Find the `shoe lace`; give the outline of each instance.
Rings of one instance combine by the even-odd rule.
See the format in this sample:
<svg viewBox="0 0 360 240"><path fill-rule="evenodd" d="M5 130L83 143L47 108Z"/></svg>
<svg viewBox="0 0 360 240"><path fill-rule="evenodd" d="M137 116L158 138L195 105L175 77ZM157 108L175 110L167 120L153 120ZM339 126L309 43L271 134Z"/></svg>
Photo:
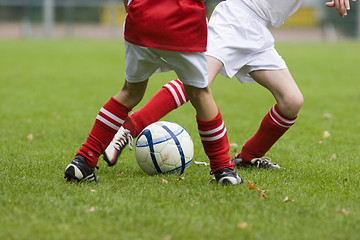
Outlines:
<svg viewBox="0 0 360 240"><path fill-rule="evenodd" d="M255 158L251 160L251 162L252 164L257 166L258 167L266 168L270 168L274 166L277 166L277 164L270 161L272 160L268 157L261 157L259 158Z"/></svg>
<svg viewBox="0 0 360 240"><path fill-rule="evenodd" d="M129 130L122 127L120 127L120 128L116 134L113 140L114 144L114 147L118 150L119 150L125 146L127 143L131 151L133 147L133 138L131 135Z"/></svg>

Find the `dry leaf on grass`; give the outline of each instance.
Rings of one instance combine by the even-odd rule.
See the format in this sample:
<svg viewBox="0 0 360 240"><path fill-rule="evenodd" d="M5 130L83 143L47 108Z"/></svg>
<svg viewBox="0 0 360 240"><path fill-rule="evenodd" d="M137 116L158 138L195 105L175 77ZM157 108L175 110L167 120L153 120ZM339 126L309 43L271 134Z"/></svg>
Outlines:
<svg viewBox="0 0 360 240"><path fill-rule="evenodd" d="M185 177L181 176L177 179L177 181L181 181L185 179L183 178Z"/></svg>
<svg viewBox="0 0 360 240"><path fill-rule="evenodd" d="M192 207L196 206L194 205L199 205L199 203L197 202L191 202L190 205Z"/></svg>
<svg viewBox="0 0 360 240"><path fill-rule="evenodd" d="M249 181L248 180L247 185L250 190L253 190L260 191L259 199L266 199L268 198L266 194L265 195L266 190L262 190L257 187L257 186L253 184Z"/></svg>
<svg viewBox="0 0 360 240"><path fill-rule="evenodd" d="M286 203L287 202L293 202L294 200L289 198L287 195L284 200L282 201Z"/></svg>
<svg viewBox="0 0 360 240"><path fill-rule="evenodd" d="M267 199L268 198L266 194L262 191L261 190L259 197L259 199Z"/></svg>
<svg viewBox="0 0 360 240"><path fill-rule="evenodd" d="M339 210L340 213L346 215L351 215L355 213L353 211L349 211L343 208Z"/></svg>
<svg viewBox="0 0 360 240"><path fill-rule="evenodd" d="M336 154L334 154L336 153L332 154L331 158L330 156L330 161L336 160L337 158Z"/></svg>
<svg viewBox="0 0 360 240"><path fill-rule="evenodd" d="M248 223L246 222L239 222L237 225L238 228L242 229L246 229L248 227Z"/></svg>
<svg viewBox="0 0 360 240"><path fill-rule="evenodd" d="M248 180L247 185L250 190L254 190L261 191L257 186L253 184L249 181Z"/></svg>
<svg viewBox="0 0 360 240"><path fill-rule="evenodd" d="M33 134L30 133L27 137L27 139L29 142L33 141L34 137L33 138Z"/></svg>
<svg viewBox="0 0 360 240"><path fill-rule="evenodd" d="M324 113L322 116L323 119L331 119L332 118L332 114L328 113Z"/></svg>
<svg viewBox="0 0 360 240"><path fill-rule="evenodd" d="M323 138L325 139L330 137L331 135L328 131L324 131L322 135Z"/></svg>
<svg viewBox="0 0 360 240"><path fill-rule="evenodd" d="M172 238L172 236L170 235L165 235L163 239L164 240L171 240Z"/></svg>
<svg viewBox="0 0 360 240"><path fill-rule="evenodd" d="M238 153L239 152L238 145L239 144L233 143L230 144L230 148L229 152L232 153Z"/></svg>
<svg viewBox="0 0 360 240"><path fill-rule="evenodd" d="M91 188L90 192L95 193L96 193L96 190L92 189Z"/></svg>

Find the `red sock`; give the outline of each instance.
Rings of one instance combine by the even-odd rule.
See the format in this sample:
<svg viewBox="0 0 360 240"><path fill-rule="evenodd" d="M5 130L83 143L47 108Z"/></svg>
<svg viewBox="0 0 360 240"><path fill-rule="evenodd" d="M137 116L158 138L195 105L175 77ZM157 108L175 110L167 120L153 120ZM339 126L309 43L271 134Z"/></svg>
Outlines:
<svg viewBox="0 0 360 240"><path fill-rule="evenodd" d="M233 163L229 154L229 145L226 128L222 119L220 110L218 114L214 119L208 121L204 121L197 118L198 129L205 152L208 157L210 161L210 168L213 173L225 167L230 168L231 170L235 169Z"/></svg>
<svg viewBox="0 0 360 240"><path fill-rule="evenodd" d="M135 132L131 132L131 136L135 137L147 126L159 120L167 114L173 110L179 107L188 101L183 85L179 80L175 79L164 85L145 105L145 106L131 114L131 118L136 125L136 129Z"/></svg>
<svg viewBox="0 0 360 240"><path fill-rule="evenodd" d="M276 105L274 105L263 119L259 128L255 135L248 140L243 147L241 153L236 156L238 158L242 158L244 163L248 162L255 158L263 157L266 153L285 132L295 123L296 117L291 119L288 118L282 114Z"/></svg>
<svg viewBox="0 0 360 240"><path fill-rule="evenodd" d="M111 98L101 109L99 113L96 118L95 122L92 129L89 134L86 141L77 153L85 157L87 161L86 162L89 167L95 167L98 161L98 157L102 154L112 139L119 128L124 122L124 120L128 115L129 109L125 106L113 98Z"/></svg>

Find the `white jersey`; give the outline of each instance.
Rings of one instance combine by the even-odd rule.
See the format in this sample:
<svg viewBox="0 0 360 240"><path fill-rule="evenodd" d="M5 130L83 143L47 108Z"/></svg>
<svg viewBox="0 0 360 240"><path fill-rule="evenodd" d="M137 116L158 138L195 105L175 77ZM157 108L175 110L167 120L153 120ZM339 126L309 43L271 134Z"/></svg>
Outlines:
<svg viewBox="0 0 360 240"><path fill-rule="evenodd" d="M243 2L251 9L260 17L270 24L276 27L280 27L286 20L298 10L303 0L228 0L226 1L239 2Z"/></svg>

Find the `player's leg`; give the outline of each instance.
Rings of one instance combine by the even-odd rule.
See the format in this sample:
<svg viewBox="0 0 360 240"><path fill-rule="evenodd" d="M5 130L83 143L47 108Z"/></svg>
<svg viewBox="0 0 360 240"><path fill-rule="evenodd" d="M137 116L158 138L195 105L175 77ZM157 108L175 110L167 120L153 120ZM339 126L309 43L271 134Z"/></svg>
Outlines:
<svg viewBox="0 0 360 240"><path fill-rule="evenodd" d="M215 175L216 180L221 184L242 184L242 179L236 172L234 168L234 164L229 154L229 144L226 129L219 110L213 99L211 91L209 87L203 88L199 88L188 85L184 85L188 96L197 113L196 119L197 119L198 128L204 150L210 161L211 172Z"/></svg>
<svg viewBox="0 0 360 240"><path fill-rule="evenodd" d="M84 180L93 181L97 181L94 170L97 164L99 155L101 155L125 120L128 116L129 111L142 99L147 85L148 79L154 72L157 68L156 64L159 59L150 49L140 47L136 45L125 42L126 61L125 68L125 82L122 90L108 101L101 109L98 115L86 141L77 153L74 160L69 164L65 170L65 178L69 181L79 181ZM142 61L138 61L141 57ZM135 69L133 66L137 66Z"/></svg>
<svg viewBox="0 0 360 240"><path fill-rule="evenodd" d="M277 103L278 107L282 114L286 117L291 119L297 116L303 104L303 97L297 85L291 75L288 69L283 69L279 70L260 70L250 73L254 80L266 88L271 92L275 99Z"/></svg>
<svg viewBox="0 0 360 240"><path fill-rule="evenodd" d="M122 90L108 101L100 110L97 116L94 124L86 140L78 151L75 157L65 170L65 178L69 181L78 181L82 180L93 181L97 181L94 171L98 161L98 157L102 154L118 130L124 122L129 112L142 98L147 85L147 81L139 83L129 83L126 80Z"/></svg>
<svg viewBox="0 0 360 240"><path fill-rule="evenodd" d="M208 75L209 86L211 86L212 83L215 79L217 75L220 71L224 65L223 62L216 58L212 56L207 55L206 58L207 59Z"/></svg>
<svg viewBox="0 0 360 240"><path fill-rule="evenodd" d="M108 166L114 166L116 163L123 149L129 144L129 148L132 149L132 141L130 138L126 138L123 136L129 136L133 138L137 137L140 132L147 126L159 120L174 109L178 108L187 102L188 100L184 87L181 81L176 79L167 83L141 108L130 115L125 121L124 125L119 130L103 154L103 159L107 162ZM206 56L207 59L209 84L211 84L222 67L223 67L223 63L219 60L210 56ZM127 125L136 126L133 130Z"/></svg>
<svg viewBox="0 0 360 240"><path fill-rule="evenodd" d="M112 98L102 107L97 116L94 124L86 140L78 151L75 157L65 170L65 176L68 181L78 181L82 180L93 181L97 181L94 171L98 161L98 158L102 153L126 118L130 110L137 102L141 100L142 95L146 86L146 82L142 83L132 84L126 82L122 91ZM140 94L137 96L131 96L135 91ZM119 101L124 99L125 105ZM129 100L131 97L132 101Z"/></svg>
<svg viewBox="0 0 360 240"><path fill-rule="evenodd" d="M143 81L135 83L131 83L127 81L126 80L121 91L117 93L114 97L117 101L122 103L124 105L130 109L131 109L137 105L142 99L146 90L148 80Z"/></svg>
<svg viewBox="0 0 360 240"><path fill-rule="evenodd" d="M227 136L226 129L219 110L214 101L209 85L207 63L206 58L204 53L183 53L173 54L165 53L162 55L170 65L174 67L175 72L184 84L185 91L188 97L195 109L197 114L196 119L197 119L198 129L205 152L210 161L211 172L214 174L216 179L219 184L238 184L242 183L242 180L234 168L234 164L229 154L229 144Z"/></svg>
<svg viewBox="0 0 360 240"><path fill-rule="evenodd" d="M205 152L209 158L211 170L218 182L224 181L224 183L238 184L242 183L242 179L238 175L234 169L233 164L229 155L229 145L226 128L221 116L221 114L214 100L209 86L205 88L199 88L188 85L184 85L189 98L197 113L197 120L198 128ZM213 82L223 65L223 63L215 57L207 56L208 75L209 85Z"/></svg>
<svg viewBox="0 0 360 240"><path fill-rule="evenodd" d="M259 70L251 72L250 74L253 79L266 88L272 93L277 103L270 110L263 119L257 132L245 144L242 149L241 153L236 156L235 162L241 165L247 164L254 165L258 167L273 168L280 168L277 164L272 163L268 161L268 158L262 158L266 153L276 142L295 122L297 115L301 108L303 103L303 97L298 87L292 77L288 69L282 69L280 70Z"/></svg>

